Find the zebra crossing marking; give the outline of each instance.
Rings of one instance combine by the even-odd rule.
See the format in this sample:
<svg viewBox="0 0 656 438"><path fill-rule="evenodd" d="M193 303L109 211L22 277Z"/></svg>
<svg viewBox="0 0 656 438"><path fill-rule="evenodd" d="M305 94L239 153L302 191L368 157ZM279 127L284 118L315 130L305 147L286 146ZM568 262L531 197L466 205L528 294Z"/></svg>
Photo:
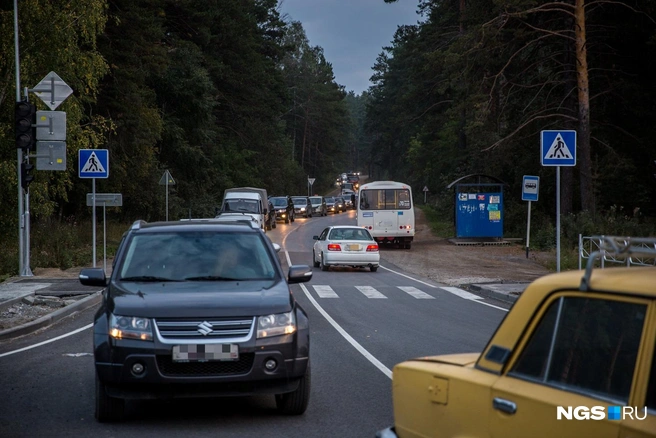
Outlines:
<svg viewBox="0 0 656 438"><path fill-rule="evenodd" d="M398 286L398 288L412 296L417 299L435 299L434 297L414 287L410 286Z"/></svg>
<svg viewBox="0 0 656 438"><path fill-rule="evenodd" d="M356 290L357 289L364 294L367 298L378 299L387 299L387 297L377 290L371 286L355 286Z"/></svg>
<svg viewBox="0 0 656 438"><path fill-rule="evenodd" d="M460 297L464 299L471 300L481 300L484 298L480 296L479 296L458 288L452 287L444 287L440 288L450 293Z"/></svg>
<svg viewBox="0 0 656 438"><path fill-rule="evenodd" d="M327 285L313 285L313 287L317 293L320 298L339 298L339 297L331 287Z"/></svg>

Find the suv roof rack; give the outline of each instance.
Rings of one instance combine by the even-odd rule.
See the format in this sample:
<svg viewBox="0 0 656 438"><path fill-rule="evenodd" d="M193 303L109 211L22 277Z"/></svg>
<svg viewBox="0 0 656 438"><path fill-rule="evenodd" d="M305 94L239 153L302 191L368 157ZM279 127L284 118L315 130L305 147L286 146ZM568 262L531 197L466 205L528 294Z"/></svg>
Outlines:
<svg viewBox="0 0 656 438"><path fill-rule="evenodd" d="M581 280L580 291L588 291L590 286L590 280L595 261L607 255L612 255L613 257L622 256L626 257L629 263L632 256L640 256L654 259L654 265L656 265L656 237L651 237L645 238L618 236L612 236L601 235L597 236L593 236L589 239L599 242L599 250L590 254L586 267L584 275Z"/></svg>
<svg viewBox="0 0 656 438"><path fill-rule="evenodd" d="M215 222L225 223L242 224L250 225L249 226L254 229L260 229L258 222L253 218L249 219L243 218L231 218L221 219L220 220L221 216L217 216L213 219L208 219Z"/></svg>
<svg viewBox="0 0 656 438"><path fill-rule="evenodd" d="M143 226L147 224L148 223L144 220L136 220L131 227L131 229L136 230L134 229L139 229Z"/></svg>

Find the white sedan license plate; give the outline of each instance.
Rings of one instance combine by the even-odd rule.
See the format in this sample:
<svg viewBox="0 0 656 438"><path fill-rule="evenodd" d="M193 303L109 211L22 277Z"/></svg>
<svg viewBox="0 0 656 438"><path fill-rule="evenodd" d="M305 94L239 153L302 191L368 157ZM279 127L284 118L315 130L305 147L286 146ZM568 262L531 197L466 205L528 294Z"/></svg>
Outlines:
<svg viewBox="0 0 656 438"><path fill-rule="evenodd" d="M238 344L189 344L187 345L179 345L173 346L172 359L175 362L197 362L220 361L237 361L239 358Z"/></svg>
<svg viewBox="0 0 656 438"><path fill-rule="evenodd" d="M352 251L359 251L361 248L359 244L350 244L348 245L347 246L347 250Z"/></svg>

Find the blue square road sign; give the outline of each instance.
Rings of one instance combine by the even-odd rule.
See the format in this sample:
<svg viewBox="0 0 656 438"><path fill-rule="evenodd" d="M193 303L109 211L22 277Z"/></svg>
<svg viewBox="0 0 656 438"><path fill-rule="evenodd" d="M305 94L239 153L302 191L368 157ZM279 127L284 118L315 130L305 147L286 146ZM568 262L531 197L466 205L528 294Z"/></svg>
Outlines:
<svg viewBox="0 0 656 438"><path fill-rule="evenodd" d="M81 178L108 178L109 170L108 149L80 149L78 156L78 176Z"/></svg>
<svg viewBox="0 0 656 438"><path fill-rule="evenodd" d="M576 131L572 130L543 130L541 133L541 162L542 166L576 166Z"/></svg>
<svg viewBox="0 0 656 438"><path fill-rule="evenodd" d="M522 201L538 201L539 189L539 176L530 176L526 175L523 177L522 190Z"/></svg>

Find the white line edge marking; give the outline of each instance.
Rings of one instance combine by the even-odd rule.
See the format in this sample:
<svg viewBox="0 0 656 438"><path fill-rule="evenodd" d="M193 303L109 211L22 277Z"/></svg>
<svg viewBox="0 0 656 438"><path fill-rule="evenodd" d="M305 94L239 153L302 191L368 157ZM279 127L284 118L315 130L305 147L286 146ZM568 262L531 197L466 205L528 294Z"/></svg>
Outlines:
<svg viewBox="0 0 656 438"><path fill-rule="evenodd" d="M372 355L354 339L329 315L312 296L305 285L301 283L299 285L307 297L314 306L335 329L360 353L389 378L392 379L392 371L388 368ZM285 255L289 266L291 266L291 260L287 251L285 249Z"/></svg>
<svg viewBox="0 0 656 438"><path fill-rule="evenodd" d="M49 340L45 341L32 345L16 350L0 354L0 357L4 357L41 346L67 337L73 335L90 328L93 327L93 324L89 324L73 331L54 338Z"/></svg>

